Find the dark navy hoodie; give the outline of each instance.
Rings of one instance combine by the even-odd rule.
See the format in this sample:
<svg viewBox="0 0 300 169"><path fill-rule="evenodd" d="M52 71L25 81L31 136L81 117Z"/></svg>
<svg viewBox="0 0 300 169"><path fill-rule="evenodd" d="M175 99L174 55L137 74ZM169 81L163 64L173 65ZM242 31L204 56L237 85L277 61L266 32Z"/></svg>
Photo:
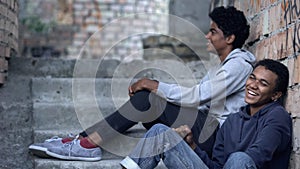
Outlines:
<svg viewBox="0 0 300 169"><path fill-rule="evenodd" d="M213 152L213 157L210 159L205 152L201 150L198 147L194 150L207 166L211 169L222 169L226 161L230 154L238 151L247 153L254 161L258 169L287 169L288 167L290 154L292 149L292 121L289 114L287 112L281 105L276 102L272 102L264 107L254 115L250 116L249 106L242 107L238 113L231 114L224 123L218 132Z"/></svg>

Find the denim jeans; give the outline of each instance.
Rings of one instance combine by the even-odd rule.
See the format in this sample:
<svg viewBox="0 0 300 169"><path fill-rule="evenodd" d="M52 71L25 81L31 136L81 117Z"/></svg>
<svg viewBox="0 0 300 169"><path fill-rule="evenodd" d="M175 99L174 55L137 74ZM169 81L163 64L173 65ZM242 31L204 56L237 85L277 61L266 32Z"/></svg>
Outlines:
<svg viewBox="0 0 300 169"><path fill-rule="evenodd" d="M130 155L120 162L121 165L128 169L152 169L157 166L161 158L168 169L176 169L180 168L185 169L208 169L208 168L196 153L185 143L180 136L167 126L160 124L156 124L146 133L143 139L141 139L137 145L133 150ZM243 152L235 152L230 155L223 168L224 169L256 169L256 165L249 155Z"/></svg>
<svg viewBox="0 0 300 169"><path fill-rule="evenodd" d="M243 152L235 152L230 155L223 168L224 169L257 169L255 164L251 157L245 153Z"/></svg>
<svg viewBox="0 0 300 169"><path fill-rule="evenodd" d="M173 169L180 169L178 168L187 169L209 169L202 161L198 156L182 139L178 134L168 127L162 124L156 124L146 133L143 139L141 139L130 155L120 163L120 164L129 169L137 168L146 169L152 169L157 166L161 158L168 169Z"/></svg>
<svg viewBox="0 0 300 169"><path fill-rule="evenodd" d="M148 129L157 123L161 123L166 125L170 127L177 127L181 125L188 125L191 127L194 137L195 141L199 146L201 148L210 154L211 154L212 149L218 127L217 125L212 126L209 132L209 137L202 142L199 142L200 134L202 131L203 126L208 117L206 112L202 112L195 108L187 107L183 107L168 102L164 99L148 91L144 90L136 93L128 101L112 114L85 130L85 132L81 133L82 136L86 136L96 131L101 137L104 143L107 142L115 136L120 133L124 132L139 122L142 122L144 126ZM217 121L216 118L212 120Z"/></svg>

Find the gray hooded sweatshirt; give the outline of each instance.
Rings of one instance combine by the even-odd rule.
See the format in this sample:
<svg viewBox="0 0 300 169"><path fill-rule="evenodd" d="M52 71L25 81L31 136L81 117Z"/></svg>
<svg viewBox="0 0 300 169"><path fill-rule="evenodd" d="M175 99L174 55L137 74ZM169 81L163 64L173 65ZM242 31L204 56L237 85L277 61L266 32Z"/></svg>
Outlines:
<svg viewBox="0 0 300 169"><path fill-rule="evenodd" d="M159 82L157 94L164 98L168 101L182 106L191 107L197 107L200 111L207 112L212 116L217 118L221 125L229 114L238 112L239 108L247 104L244 102L245 90L245 84L247 79L249 75L253 70L253 65L255 61L255 56L248 51L241 49L235 49L228 55L224 61L210 70L208 72L202 79L199 84L193 87L184 87L177 84L170 84Z"/></svg>

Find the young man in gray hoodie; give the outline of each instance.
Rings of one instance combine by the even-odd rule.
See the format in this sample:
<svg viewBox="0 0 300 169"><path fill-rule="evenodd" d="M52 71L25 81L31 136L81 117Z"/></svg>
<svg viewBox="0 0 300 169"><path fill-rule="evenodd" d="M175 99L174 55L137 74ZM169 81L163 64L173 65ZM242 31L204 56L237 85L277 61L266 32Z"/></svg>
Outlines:
<svg viewBox="0 0 300 169"><path fill-rule="evenodd" d="M243 13L234 7L217 7L209 15L212 21L209 31L206 36L208 43L208 50L215 50L221 62L208 72L198 85L190 88L181 86L177 84L169 84L144 78L128 87L130 99L115 112L110 115L81 133L79 138L73 140L68 138L62 139L50 139L43 143L30 145L30 149L34 151L43 151L49 155L60 159L94 161L101 159L101 150L98 146L111 140L118 132L123 133L134 125L140 122L148 129L155 124L161 123L174 128L186 124L191 128L195 141L200 148L211 154L212 147L214 142L216 131L230 113L237 112L240 107L245 105L244 99L245 83L249 74L252 72L252 65L255 61L255 57L248 51L241 49L249 35L249 26Z"/></svg>

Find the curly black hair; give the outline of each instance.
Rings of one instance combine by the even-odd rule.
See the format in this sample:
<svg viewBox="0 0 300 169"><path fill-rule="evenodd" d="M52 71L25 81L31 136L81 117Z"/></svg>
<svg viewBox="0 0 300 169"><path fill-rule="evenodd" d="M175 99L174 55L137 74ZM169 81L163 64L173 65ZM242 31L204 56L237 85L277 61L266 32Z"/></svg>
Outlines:
<svg viewBox="0 0 300 169"><path fill-rule="evenodd" d="M289 82L289 72L287 67L278 61L273 60L269 59L265 59L255 63L257 64L253 67L255 68L259 66L263 66L267 69L271 71L277 75L276 85L275 87L275 91L283 92L282 93L283 96L286 95Z"/></svg>
<svg viewBox="0 0 300 169"><path fill-rule="evenodd" d="M240 48L243 46L247 38L249 37L250 27L245 16L243 12L238 10L234 7L232 6L226 7L220 6L222 7L216 7L210 14L209 12L209 16L213 22L215 22L221 30L222 30L225 37L232 35L232 34L235 35L235 40L233 43L233 49Z"/></svg>

